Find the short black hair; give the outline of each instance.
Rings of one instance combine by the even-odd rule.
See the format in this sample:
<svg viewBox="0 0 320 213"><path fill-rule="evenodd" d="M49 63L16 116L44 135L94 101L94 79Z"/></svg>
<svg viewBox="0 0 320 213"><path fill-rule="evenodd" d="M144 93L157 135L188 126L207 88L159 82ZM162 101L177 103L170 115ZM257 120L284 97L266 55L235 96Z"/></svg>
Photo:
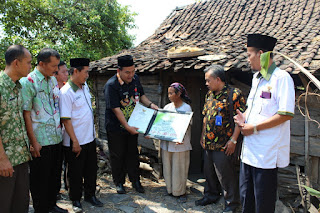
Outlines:
<svg viewBox="0 0 320 213"><path fill-rule="evenodd" d="M60 62L58 66L59 67L67 64L62 60L60 60Z"/></svg>
<svg viewBox="0 0 320 213"><path fill-rule="evenodd" d="M260 50L264 53L269 51L267 50L255 47L252 47L257 54ZM270 53L270 58L273 59L273 52Z"/></svg>
<svg viewBox="0 0 320 213"><path fill-rule="evenodd" d="M20 45L12 45L10 46L9 46L5 53L5 61L6 65L10 65L15 59L21 60L25 55L25 50L27 50L24 46Z"/></svg>
<svg viewBox="0 0 320 213"><path fill-rule="evenodd" d="M208 66L210 67L205 68L204 72L207 73L207 72L211 72L210 75L211 76L214 78L215 78L219 77L222 82L226 82L225 72L223 67L220 65L213 64L213 65Z"/></svg>
<svg viewBox="0 0 320 213"><path fill-rule="evenodd" d="M69 74L72 75L73 75L75 69L77 69L80 73L84 68L84 66L79 66L81 67L71 67L68 71Z"/></svg>
<svg viewBox="0 0 320 213"><path fill-rule="evenodd" d="M49 61L50 63L50 57L53 56L60 60L60 56L58 52L56 50L49 48L43 48L39 53L37 57L37 63L38 65L40 61L48 63Z"/></svg>

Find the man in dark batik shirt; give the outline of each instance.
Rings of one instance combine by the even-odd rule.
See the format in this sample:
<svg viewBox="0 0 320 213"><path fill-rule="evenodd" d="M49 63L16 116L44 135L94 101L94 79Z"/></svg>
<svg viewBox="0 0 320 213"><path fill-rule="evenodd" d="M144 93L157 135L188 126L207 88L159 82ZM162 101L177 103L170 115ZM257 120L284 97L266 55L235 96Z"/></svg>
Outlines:
<svg viewBox="0 0 320 213"><path fill-rule="evenodd" d="M220 183L223 191L225 202L225 208L224 212L233 212L239 204L239 196L237 178L231 156L235 150L237 141L240 131L238 127L235 127L233 132L233 127L231 122L233 118L230 118L229 104L233 104L233 115L235 115L236 109L238 109L243 112L245 109L245 100L239 89L230 87L225 81L225 73L223 67L219 65L212 65L204 70L206 83L209 90L206 96L204 107L202 114L204 115L202 135L200 141L201 145L204 150L204 174L206 179L206 183L204 191L204 197L201 199L196 201L195 204L202 206L217 202L220 197L219 183ZM229 103L231 98L232 96L232 103Z"/></svg>
<svg viewBox="0 0 320 213"><path fill-rule="evenodd" d="M137 144L138 135L137 128L128 125L127 121L128 121L137 102L139 102L150 108L157 109L159 108L149 100L144 93L144 91L138 77L135 73L135 68L132 56L128 55L118 57L118 66L117 73L109 79L104 88L104 92L106 103L106 111L105 115L106 121L106 127L111 161L111 165L113 180L116 186L117 193L122 194L126 193L124 186L126 173L128 173L129 178L137 192L144 193L144 190L140 182L138 153Z"/></svg>

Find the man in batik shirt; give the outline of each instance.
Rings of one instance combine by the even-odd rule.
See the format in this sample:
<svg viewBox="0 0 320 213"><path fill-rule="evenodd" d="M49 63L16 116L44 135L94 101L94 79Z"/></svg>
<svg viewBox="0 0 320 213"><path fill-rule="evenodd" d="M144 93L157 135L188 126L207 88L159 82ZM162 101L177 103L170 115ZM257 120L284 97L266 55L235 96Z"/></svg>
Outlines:
<svg viewBox="0 0 320 213"><path fill-rule="evenodd" d="M4 71L0 73L0 156L0 208L1 213L9 213L13 212L18 213L23 213L28 212L29 202L29 185L28 162L31 158L29 150L29 142L26 131L23 116L21 92L21 86L18 80L28 74L31 69L31 62L32 58L30 52L24 47L20 45L12 45L7 50L5 54L6 67Z"/></svg>
<svg viewBox="0 0 320 213"><path fill-rule="evenodd" d="M58 157L61 151L60 146L62 139L59 108L59 95L60 93L56 78L52 76L58 69L58 65L60 61L60 56L58 52L49 48L44 48L39 53L37 57L37 67L26 77L21 79L23 103L24 117L28 135L32 149L30 149L33 159L30 163L30 188L35 212L67 212L67 210L62 209L56 205L56 201L57 175L61 176L58 171L59 165Z"/></svg>
<svg viewBox="0 0 320 213"><path fill-rule="evenodd" d="M127 121L129 119L137 101L139 101L146 106L155 109L159 108L149 100L144 93L144 91L138 77L135 73L135 68L132 56L128 55L118 57L118 66L117 73L109 79L104 88L104 92L106 103L106 127L109 147L113 180L116 186L117 193L122 194L126 193L125 189L123 185L125 182L126 173L128 173L129 178L137 192L144 193L144 190L140 182L138 153L137 144L138 135L137 128L128 125Z"/></svg>
<svg viewBox="0 0 320 213"><path fill-rule="evenodd" d="M217 202L220 197L220 190L219 183L220 183L223 191L225 202L225 208L223 212L234 212L239 204L238 182L232 159L232 155L235 150L238 137L240 131L238 127L233 128L232 123L237 108L241 111L245 111L245 100L239 89L230 87L225 81L225 72L222 66L218 65L212 65L204 70L206 83L209 90L207 94L203 111L204 118L203 123L203 129L200 143L204 150L204 174L206 179L206 183L204 191L204 197L201 199L196 201L195 204L202 206ZM230 109L234 110L231 117ZM230 108L230 104L234 105Z"/></svg>

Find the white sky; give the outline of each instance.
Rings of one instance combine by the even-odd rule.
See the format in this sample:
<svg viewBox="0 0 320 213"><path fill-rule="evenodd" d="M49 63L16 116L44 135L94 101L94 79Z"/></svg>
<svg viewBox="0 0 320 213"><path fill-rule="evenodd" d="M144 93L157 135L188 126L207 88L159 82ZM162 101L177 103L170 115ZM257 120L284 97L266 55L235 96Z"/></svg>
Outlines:
<svg viewBox="0 0 320 213"><path fill-rule="evenodd" d="M154 32L171 12L174 9L178 6L182 6L190 4L195 2L198 0L117 0L122 5L128 5L130 10L139 14L135 17L135 25L138 27L129 31L129 33L136 36L136 40L134 42L135 46L139 44L144 40L153 34Z"/></svg>

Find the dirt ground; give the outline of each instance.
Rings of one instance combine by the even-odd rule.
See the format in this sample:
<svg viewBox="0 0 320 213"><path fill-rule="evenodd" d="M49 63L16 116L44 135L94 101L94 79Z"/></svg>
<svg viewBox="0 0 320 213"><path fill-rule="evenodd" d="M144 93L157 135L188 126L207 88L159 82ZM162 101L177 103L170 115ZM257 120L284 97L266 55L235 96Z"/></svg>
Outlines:
<svg viewBox="0 0 320 213"><path fill-rule="evenodd" d="M137 213L149 213L158 212L162 213L177 212L210 212L215 213L222 212L224 205L223 197L217 204L208 205L204 207L200 206L195 206L194 202L202 197L203 188L200 184L189 181L187 185L188 187L187 193L188 195L188 199L186 203L179 203L177 199L167 195L164 179L160 179L159 182L154 182L147 178L142 177L141 182L144 187L146 192L142 194L137 192L131 188L131 184L128 180L125 185L127 193L122 195L117 194L113 183L111 175L105 174L98 178L97 185L97 196L104 204L102 208L93 207L88 203L84 201L81 201L84 210L83 212L91 213L114 212ZM62 194L62 199L58 201L57 205L68 210L69 212L73 212L71 202L68 198L67 192L65 190L61 190ZM33 213L32 200L30 203L29 213Z"/></svg>
<svg viewBox="0 0 320 213"><path fill-rule="evenodd" d="M102 174L97 181L97 197L104 203L104 207L94 207L82 200L81 202L83 207L84 213L116 213L120 212L131 213L178 213L183 212L192 213L221 213L224 208L224 200L222 197L218 203L205 206L195 206L194 202L197 200L202 198L203 186L204 179L200 178L191 178L199 181L192 181L188 180L187 187L187 203L181 203L174 197L167 195L164 179L161 179L157 182L153 181L149 178L141 177L141 182L145 189L146 193L137 193L131 186L131 184L128 180L125 185L127 193L121 195L116 193L115 187L112 181L111 175L107 174ZM62 199L57 202L57 205L65 209L68 209L69 213L73 213L71 201L68 198L67 192L62 189L61 191L62 195ZM275 213L287 213L291 212L281 201L277 201ZM29 209L29 213L34 213L31 199ZM236 212L240 213L240 209Z"/></svg>

